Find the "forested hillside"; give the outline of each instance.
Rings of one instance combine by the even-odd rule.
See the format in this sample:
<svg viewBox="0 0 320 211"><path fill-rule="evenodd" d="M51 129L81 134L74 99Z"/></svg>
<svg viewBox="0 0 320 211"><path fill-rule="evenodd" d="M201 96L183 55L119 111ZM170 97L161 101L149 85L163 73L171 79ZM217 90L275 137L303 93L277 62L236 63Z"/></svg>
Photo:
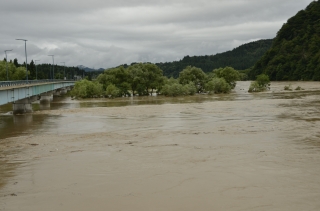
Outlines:
<svg viewBox="0 0 320 211"><path fill-rule="evenodd" d="M267 39L248 43L240 46L230 51L225 52L214 55L198 56L185 56L182 60L178 61L161 63L156 63L156 65L162 69L165 76L170 77L172 76L176 78L178 77L180 72L187 66L194 66L200 68L205 72L210 72L214 69L228 66L232 67L238 70L243 70L253 66L266 52L270 48L272 44L273 39Z"/></svg>
<svg viewBox="0 0 320 211"><path fill-rule="evenodd" d="M264 73L268 75L272 81L273 80L320 80L320 1L313 1L305 10L301 10L293 17L286 22L278 32L272 46L262 58L256 63L254 67L249 73L249 77L254 80L257 75Z"/></svg>

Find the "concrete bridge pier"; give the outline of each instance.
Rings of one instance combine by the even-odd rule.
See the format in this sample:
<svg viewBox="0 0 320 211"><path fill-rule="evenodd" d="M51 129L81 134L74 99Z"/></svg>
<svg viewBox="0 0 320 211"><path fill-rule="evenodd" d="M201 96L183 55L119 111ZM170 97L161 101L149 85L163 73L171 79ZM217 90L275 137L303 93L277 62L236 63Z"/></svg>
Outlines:
<svg viewBox="0 0 320 211"><path fill-rule="evenodd" d="M64 88L60 89L60 94L62 95L67 94L67 90L68 92L67 88Z"/></svg>
<svg viewBox="0 0 320 211"><path fill-rule="evenodd" d="M33 111L32 108L32 102L37 100L39 98L36 96L31 96L33 97L26 98L13 102L13 114L18 114L31 113Z"/></svg>
<svg viewBox="0 0 320 211"><path fill-rule="evenodd" d="M50 103L53 99L53 93L51 92L47 92L40 95L40 104L50 104Z"/></svg>
<svg viewBox="0 0 320 211"><path fill-rule="evenodd" d="M53 96L57 96L57 97L61 96L60 89L55 90L53 92Z"/></svg>

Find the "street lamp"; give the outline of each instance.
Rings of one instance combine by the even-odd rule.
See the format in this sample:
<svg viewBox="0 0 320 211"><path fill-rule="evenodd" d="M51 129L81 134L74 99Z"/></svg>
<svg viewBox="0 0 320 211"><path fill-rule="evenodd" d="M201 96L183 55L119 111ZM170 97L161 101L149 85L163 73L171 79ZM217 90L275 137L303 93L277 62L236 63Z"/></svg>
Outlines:
<svg viewBox="0 0 320 211"><path fill-rule="evenodd" d="M8 72L7 59L7 52L9 51L13 51L11 50L6 50L4 51L6 55L6 69L7 77L7 81L9 81L8 78Z"/></svg>
<svg viewBox="0 0 320 211"><path fill-rule="evenodd" d="M25 49L26 63L26 80L28 84L28 77L27 64L27 56L26 45L26 41L28 40L22 39L15 39L17 40L21 40L25 42Z"/></svg>
<svg viewBox="0 0 320 211"><path fill-rule="evenodd" d="M65 79L65 62L59 62L62 63L64 64L64 81Z"/></svg>
<svg viewBox="0 0 320 211"><path fill-rule="evenodd" d="M37 66L36 62L41 60L35 60L34 63L35 61L36 71L36 81L37 79Z"/></svg>
<svg viewBox="0 0 320 211"><path fill-rule="evenodd" d="M47 56L52 56L53 62L53 81L54 79L54 55L49 55Z"/></svg>

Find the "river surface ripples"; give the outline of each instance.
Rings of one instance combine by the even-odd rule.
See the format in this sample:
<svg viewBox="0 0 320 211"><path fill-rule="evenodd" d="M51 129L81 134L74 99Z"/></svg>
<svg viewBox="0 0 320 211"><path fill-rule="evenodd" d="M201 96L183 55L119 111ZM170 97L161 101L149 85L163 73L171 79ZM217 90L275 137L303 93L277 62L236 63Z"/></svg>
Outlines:
<svg viewBox="0 0 320 211"><path fill-rule="evenodd" d="M320 82L291 82L293 90L299 85L303 90L283 91L290 82L272 82L270 91L252 94L247 92L250 82L238 82L236 89L229 95L199 95L173 98L158 96L111 99L99 99L73 100L69 97L55 98L50 105L33 104L34 113L30 114L13 116L10 105L0 106L0 210L50 210L203 210L320 210Z"/></svg>

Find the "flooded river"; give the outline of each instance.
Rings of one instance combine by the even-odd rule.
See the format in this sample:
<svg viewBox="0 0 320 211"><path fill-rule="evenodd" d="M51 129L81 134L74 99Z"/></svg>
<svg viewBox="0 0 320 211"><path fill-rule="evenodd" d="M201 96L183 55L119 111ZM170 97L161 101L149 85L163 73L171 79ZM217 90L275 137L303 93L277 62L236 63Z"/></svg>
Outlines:
<svg viewBox="0 0 320 211"><path fill-rule="evenodd" d="M227 95L200 95L188 97L169 98L163 97L143 97L112 99L72 100L68 97L55 99L50 106L35 104L33 114L12 117L10 105L0 107L0 210L13 211L23 210L28 211L106 210L129 211L153 210L157 211L180 210L186 211L239 210L288 210L292 211L311 210L320 210L320 82L291 82L292 88L300 86L305 90L295 91L283 91L283 87L290 82L273 82L269 92L251 94L247 93L250 82L239 82L234 92Z"/></svg>

